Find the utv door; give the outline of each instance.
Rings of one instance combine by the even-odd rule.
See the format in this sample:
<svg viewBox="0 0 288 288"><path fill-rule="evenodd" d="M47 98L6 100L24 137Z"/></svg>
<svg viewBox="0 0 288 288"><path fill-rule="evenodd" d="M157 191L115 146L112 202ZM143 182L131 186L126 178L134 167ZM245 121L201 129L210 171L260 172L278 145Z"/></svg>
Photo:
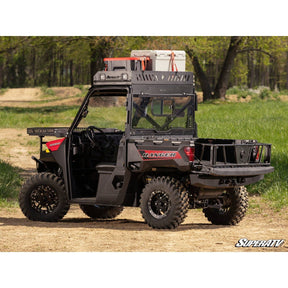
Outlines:
<svg viewBox="0 0 288 288"><path fill-rule="evenodd" d="M67 168L70 202L84 204L111 205L121 205L125 196L125 177L130 175L126 168L126 142L124 132L117 128L103 128L97 127L97 112L99 115L99 102L120 101L120 97L126 97L128 90L121 87L92 87L89 91L70 129L68 139L68 155ZM114 111L118 106L114 106L111 110L107 109L107 114ZM125 119L119 124L124 127ZM93 116L88 121L89 114ZM106 119L108 124L112 119Z"/></svg>

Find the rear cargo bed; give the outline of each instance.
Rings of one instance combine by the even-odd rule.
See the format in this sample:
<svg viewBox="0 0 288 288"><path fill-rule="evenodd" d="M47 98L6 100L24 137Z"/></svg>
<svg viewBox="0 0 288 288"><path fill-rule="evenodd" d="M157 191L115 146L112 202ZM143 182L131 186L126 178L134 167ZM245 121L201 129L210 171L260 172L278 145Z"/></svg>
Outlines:
<svg viewBox="0 0 288 288"><path fill-rule="evenodd" d="M227 170L230 169L233 175L231 168L242 168L243 171L251 167L259 167L270 166L271 150L271 144L267 144L259 143L255 140L242 140L220 139L197 139L195 142L195 160L200 164L213 168L214 172L221 171L218 169L223 169Z"/></svg>

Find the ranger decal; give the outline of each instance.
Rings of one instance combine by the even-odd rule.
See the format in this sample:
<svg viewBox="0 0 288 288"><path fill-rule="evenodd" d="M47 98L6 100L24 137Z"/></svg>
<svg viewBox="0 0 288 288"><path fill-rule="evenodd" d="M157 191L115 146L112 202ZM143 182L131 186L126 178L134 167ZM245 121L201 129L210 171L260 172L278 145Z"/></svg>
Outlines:
<svg viewBox="0 0 288 288"><path fill-rule="evenodd" d="M182 158L179 153L178 151L171 151L153 150L138 150L141 156L144 161L151 160L165 160L176 159L180 159Z"/></svg>

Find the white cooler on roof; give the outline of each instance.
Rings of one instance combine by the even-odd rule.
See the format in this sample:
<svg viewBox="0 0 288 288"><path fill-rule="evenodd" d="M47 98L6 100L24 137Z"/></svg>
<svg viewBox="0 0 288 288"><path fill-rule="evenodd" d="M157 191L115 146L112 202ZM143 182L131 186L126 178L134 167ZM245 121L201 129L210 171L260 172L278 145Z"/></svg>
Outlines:
<svg viewBox="0 0 288 288"><path fill-rule="evenodd" d="M147 64L146 70L159 71L185 71L185 66L186 56L185 51L177 50L132 50L131 53L131 57L149 57L150 59Z"/></svg>

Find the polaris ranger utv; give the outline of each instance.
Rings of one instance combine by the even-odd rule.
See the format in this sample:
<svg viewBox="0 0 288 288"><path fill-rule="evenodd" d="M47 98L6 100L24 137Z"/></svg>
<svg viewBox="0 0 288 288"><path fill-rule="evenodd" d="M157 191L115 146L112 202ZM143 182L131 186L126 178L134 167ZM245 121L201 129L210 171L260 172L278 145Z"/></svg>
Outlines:
<svg viewBox="0 0 288 288"><path fill-rule="evenodd" d="M248 196L245 186L261 180L266 174L275 170L270 165L271 145L259 143L255 140L201 139L197 137L197 126L194 119L197 103L193 74L183 71L183 53L179 51L164 51L164 56L158 51L132 51L131 57L123 58L104 58L106 65L105 70L97 72L94 76L94 82L83 102L70 128L27 128L27 134L40 136L40 158L32 157L36 161L37 173L24 183L19 196L20 207L27 218L36 221L57 221L63 218L69 209L70 204L77 203L85 214L94 219L104 219L113 218L120 214L124 206L140 206L142 215L146 223L153 228L164 229L175 228L184 221L189 208L201 208L206 216L213 224L228 225L235 225L244 217L248 204ZM98 100L107 98L117 102L124 98L123 102L126 107L125 132L115 128L98 127L94 117ZM45 136L55 136L56 140L44 141Z"/></svg>

